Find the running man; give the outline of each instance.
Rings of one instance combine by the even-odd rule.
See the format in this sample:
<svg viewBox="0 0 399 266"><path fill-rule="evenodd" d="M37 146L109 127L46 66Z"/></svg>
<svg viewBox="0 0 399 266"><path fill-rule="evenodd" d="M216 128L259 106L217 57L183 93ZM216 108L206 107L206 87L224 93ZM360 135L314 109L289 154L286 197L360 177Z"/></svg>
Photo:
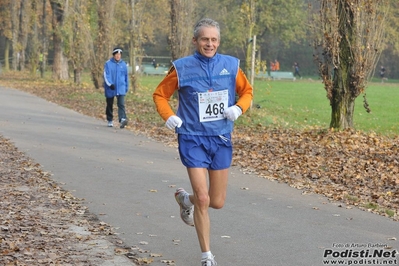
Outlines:
<svg viewBox="0 0 399 266"><path fill-rule="evenodd" d="M210 219L207 208L221 209L225 202L228 178L228 170L232 161L232 149L231 134L233 130L234 121L250 107L253 96L253 89L239 65L239 59L234 57L217 53L220 42L220 31L219 24L211 19L202 19L194 26L194 35L192 41L196 49L195 54L174 61L172 66L168 73L155 90L153 97L158 113L166 122L166 126L177 133L180 158L188 173L193 193L189 194L182 188L176 189L175 198L180 207L181 218L187 224L195 227L202 253L201 266L213 266L217 265L210 248ZM179 104L176 114L172 109L168 102L176 90L178 91ZM209 177L209 186L206 184Z"/></svg>

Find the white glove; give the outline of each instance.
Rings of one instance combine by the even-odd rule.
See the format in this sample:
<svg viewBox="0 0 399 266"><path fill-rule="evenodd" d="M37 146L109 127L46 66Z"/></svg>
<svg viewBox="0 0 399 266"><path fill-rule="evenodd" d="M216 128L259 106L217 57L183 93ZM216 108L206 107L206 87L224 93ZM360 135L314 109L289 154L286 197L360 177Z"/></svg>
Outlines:
<svg viewBox="0 0 399 266"><path fill-rule="evenodd" d="M228 108L224 110L224 117L232 121L234 121L242 114L242 110L236 105L232 105L234 106L228 107Z"/></svg>
<svg viewBox="0 0 399 266"><path fill-rule="evenodd" d="M172 130L176 127L180 128L183 122L178 116L174 115L170 116L166 122L166 127Z"/></svg>

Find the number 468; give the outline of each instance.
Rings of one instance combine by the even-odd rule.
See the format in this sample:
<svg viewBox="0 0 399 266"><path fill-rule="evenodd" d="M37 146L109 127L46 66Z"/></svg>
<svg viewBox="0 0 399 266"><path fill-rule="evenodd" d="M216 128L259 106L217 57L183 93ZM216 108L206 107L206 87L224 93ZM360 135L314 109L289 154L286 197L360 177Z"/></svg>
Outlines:
<svg viewBox="0 0 399 266"><path fill-rule="evenodd" d="M224 108L224 103L217 103L213 104L209 104L206 109L205 113L209 115L210 116L214 115L223 114Z"/></svg>

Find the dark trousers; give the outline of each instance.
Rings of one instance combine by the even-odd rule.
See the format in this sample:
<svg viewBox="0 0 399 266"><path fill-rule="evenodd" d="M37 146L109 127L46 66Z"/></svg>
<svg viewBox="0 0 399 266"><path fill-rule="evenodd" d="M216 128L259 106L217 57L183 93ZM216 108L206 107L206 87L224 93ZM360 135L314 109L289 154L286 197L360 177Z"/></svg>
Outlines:
<svg viewBox="0 0 399 266"><path fill-rule="evenodd" d="M117 98L118 116L119 121L120 123L122 119L126 119L125 104L125 97L124 95L120 95L115 97ZM113 121L113 109L114 97L110 98L106 98L106 104L107 102L106 109L106 113L107 121Z"/></svg>

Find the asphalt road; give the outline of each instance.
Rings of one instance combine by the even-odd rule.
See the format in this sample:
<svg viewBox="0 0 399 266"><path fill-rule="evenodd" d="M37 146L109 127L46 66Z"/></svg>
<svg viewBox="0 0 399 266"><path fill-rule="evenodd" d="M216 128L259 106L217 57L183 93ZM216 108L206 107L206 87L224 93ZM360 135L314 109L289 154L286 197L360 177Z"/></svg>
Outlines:
<svg viewBox="0 0 399 266"><path fill-rule="evenodd" d="M89 210L105 222L113 225L126 246L137 246L152 253L163 254L150 265L159 266L167 265L160 260L174 260L178 266L200 266L200 252L194 228L187 226L180 220L178 208L173 196L175 189L181 186L191 191L185 169L180 162L176 148L170 147L124 129L106 127L106 122L80 114L26 93L0 86L0 134L10 139L18 148L43 166L44 170L52 172L54 180L63 184L64 189L71 191L75 197L84 198ZM380 265L376 262L385 261L386 265L399 265L399 257L394 254L399 248L399 223L384 217L354 208L339 207L340 203L334 203L319 195L304 194L299 190L252 175L243 174L239 169L231 168L226 205L222 210L211 210L212 231L211 246L219 265L225 266L229 265L308 266L331 265L333 260L342 260L353 265Z"/></svg>

